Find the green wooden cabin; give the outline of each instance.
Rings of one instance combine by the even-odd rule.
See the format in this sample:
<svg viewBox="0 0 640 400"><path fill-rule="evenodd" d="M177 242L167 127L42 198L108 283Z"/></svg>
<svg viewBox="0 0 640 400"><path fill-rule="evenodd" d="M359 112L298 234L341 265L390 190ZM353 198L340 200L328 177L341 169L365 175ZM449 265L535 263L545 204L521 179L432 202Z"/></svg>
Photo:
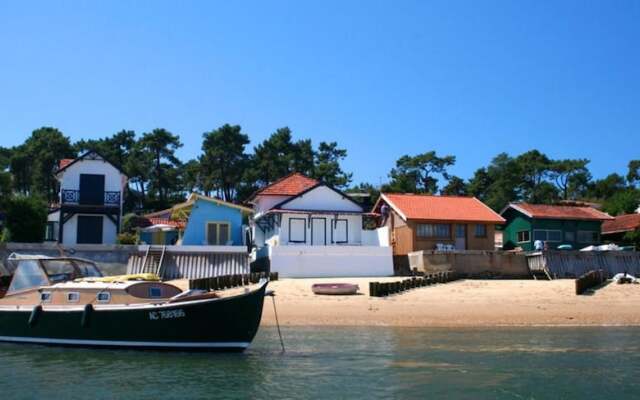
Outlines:
<svg viewBox="0 0 640 400"><path fill-rule="evenodd" d="M583 206L559 205L545 205L522 203L511 203L502 210L501 215L506 221L503 231L503 249L508 250L519 247L526 251L534 251L534 241L539 240L547 244L549 249L556 249L561 245L568 245L577 250L587 246L599 244L601 240L602 223L613 218L607 214L591 207Z"/></svg>

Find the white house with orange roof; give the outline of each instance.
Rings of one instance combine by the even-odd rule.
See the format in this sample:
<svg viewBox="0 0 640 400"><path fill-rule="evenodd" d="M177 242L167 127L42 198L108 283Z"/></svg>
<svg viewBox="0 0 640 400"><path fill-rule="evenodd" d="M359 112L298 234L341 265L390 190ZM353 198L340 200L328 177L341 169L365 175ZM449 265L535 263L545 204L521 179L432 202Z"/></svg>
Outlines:
<svg viewBox="0 0 640 400"><path fill-rule="evenodd" d="M252 230L254 243L257 248L256 259L269 258L271 270L287 277L358 276L381 276L394 274L390 247L380 244L377 231L364 231L363 226L364 209L346 194L324 183L297 173L292 173L256 192L249 200L253 207Z"/></svg>

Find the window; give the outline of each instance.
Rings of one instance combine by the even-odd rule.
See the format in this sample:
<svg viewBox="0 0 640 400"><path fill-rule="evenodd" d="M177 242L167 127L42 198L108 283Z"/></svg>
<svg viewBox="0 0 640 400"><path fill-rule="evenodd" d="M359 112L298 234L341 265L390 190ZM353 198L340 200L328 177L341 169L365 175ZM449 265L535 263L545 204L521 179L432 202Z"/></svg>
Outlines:
<svg viewBox="0 0 640 400"><path fill-rule="evenodd" d="M76 271L72 262L68 260L41 260L42 264L51 282L51 283L55 283L69 281L78 278L76 275Z"/></svg>
<svg viewBox="0 0 640 400"><path fill-rule="evenodd" d="M417 224L417 236L424 238L444 238L449 239L451 236L451 225L447 224Z"/></svg>
<svg viewBox="0 0 640 400"><path fill-rule="evenodd" d="M476 224L475 227L475 237L479 238L483 238L487 237L487 229L486 225L482 224Z"/></svg>
<svg viewBox="0 0 640 400"><path fill-rule="evenodd" d="M106 303L110 302L110 298L111 298L110 292L99 292L96 297L97 302L102 303Z"/></svg>
<svg viewBox="0 0 640 400"><path fill-rule="evenodd" d="M206 229L206 245L228 245L230 241L230 224L227 222L208 222Z"/></svg>
<svg viewBox="0 0 640 400"><path fill-rule="evenodd" d="M534 230L534 240L546 241L551 242L562 242L562 231L558 230Z"/></svg>
<svg viewBox="0 0 640 400"><path fill-rule="evenodd" d="M51 302L52 297L52 293L50 292L41 292L40 295L40 301L44 303L47 303Z"/></svg>
<svg viewBox="0 0 640 400"><path fill-rule="evenodd" d="M596 231L578 231L577 234L577 238L579 243L598 243L599 241L599 233Z"/></svg>
<svg viewBox="0 0 640 400"><path fill-rule="evenodd" d="M9 293L32 288L48 285L49 282L46 275L42 269L41 269L36 260L21 260L18 264L16 271L14 273L8 292Z"/></svg>
<svg viewBox="0 0 640 400"><path fill-rule="evenodd" d="M306 218L289 218L289 242L294 243L306 243Z"/></svg>
<svg viewBox="0 0 640 400"><path fill-rule="evenodd" d="M530 232L528 231L521 231L517 232L517 239L518 243L521 243L530 242Z"/></svg>
<svg viewBox="0 0 640 400"><path fill-rule="evenodd" d="M345 219L336 219L332 221L334 225L333 239L334 243L348 243L348 221Z"/></svg>
<svg viewBox="0 0 640 400"><path fill-rule="evenodd" d="M67 293L67 301L70 302L78 302L80 298L80 294L77 292L71 292Z"/></svg>
<svg viewBox="0 0 640 400"><path fill-rule="evenodd" d="M149 297L153 298L157 298L162 297L162 292L161 288L157 287L152 287L150 288L149 289Z"/></svg>
<svg viewBox="0 0 640 400"><path fill-rule="evenodd" d="M58 222L53 221L49 221L46 226L45 235L45 241L57 241L58 239Z"/></svg>
<svg viewBox="0 0 640 400"><path fill-rule="evenodd" d="M564 236L564 241L567 242L575 242L575 232L571 231L565 231Z"/></svg>

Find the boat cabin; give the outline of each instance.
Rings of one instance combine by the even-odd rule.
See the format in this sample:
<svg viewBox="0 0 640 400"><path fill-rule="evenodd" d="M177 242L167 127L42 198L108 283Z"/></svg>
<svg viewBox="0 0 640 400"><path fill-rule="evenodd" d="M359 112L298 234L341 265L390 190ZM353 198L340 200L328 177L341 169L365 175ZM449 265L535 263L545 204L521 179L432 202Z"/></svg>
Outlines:
<svg viewBox="0 0 640 400"><path fill-rule="evenodd" d="M27 257L8 259L13 272L8 286L0 289L0 305L34 305L41 304L65 306L91 304L124 304L153 302L159 299L165 300L182 293L178 287L162 282L153 277L104 277L96 265L90 261L76 258L50 258L39 256Z"/></svg>

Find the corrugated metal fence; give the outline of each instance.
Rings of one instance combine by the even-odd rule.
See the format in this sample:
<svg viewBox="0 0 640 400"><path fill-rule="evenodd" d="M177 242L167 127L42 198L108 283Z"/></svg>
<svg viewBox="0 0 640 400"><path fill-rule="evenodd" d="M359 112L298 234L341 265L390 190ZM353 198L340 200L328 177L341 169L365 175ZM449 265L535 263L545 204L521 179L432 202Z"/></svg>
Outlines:
<svg viewBox="0 0 640 400"><path fill-rule="evenodd" d="M542 252L538 252L527 255L527 263L531 271L542 271L545 267L554 278L575 278L593 270L602 270L609 276L625 272L636 276L640 275L640 253L633 251L604 251L600 252L594 251L590 252L570 251L546 251Z"/></svg>
<svg viewBox="0 0 640 400"><path fill-rule="evenodd" d="M174 252L168 249L164 257L162 269L162 279L166 280L175 279L192 279L207 278L228 275L246 274L250 272L249 261L249 255L245 252ZM144 250L131 255L128 261L127 270L127 274L136 274L148 271L143 271L145 255Z"/></svg>

